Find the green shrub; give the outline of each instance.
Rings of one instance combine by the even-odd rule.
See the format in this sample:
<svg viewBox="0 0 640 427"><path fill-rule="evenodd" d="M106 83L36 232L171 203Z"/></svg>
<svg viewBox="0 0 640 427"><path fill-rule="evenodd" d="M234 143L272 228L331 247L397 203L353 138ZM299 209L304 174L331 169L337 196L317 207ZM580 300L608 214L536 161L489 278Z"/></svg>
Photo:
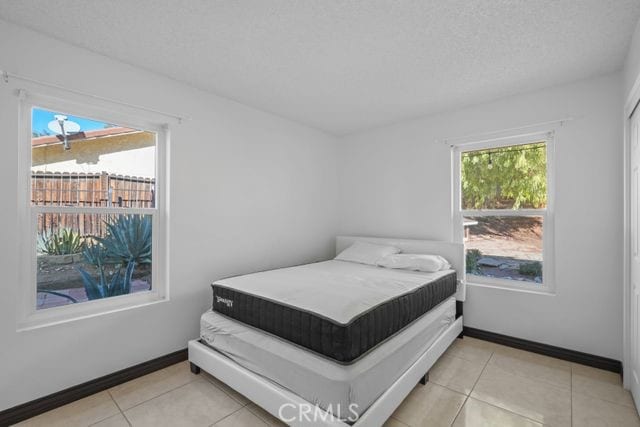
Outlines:
<svg viewBox="0 0 640 427"><path fill-rule="evenodd" d="M84 242L80 234L70 229L61 229L54 233L43 233L38 238L38 249L43 253L50 255L63 255L76 254L82 252L84 246Z"/></svg>
<svg viewBox="0 0 640 427"><path fill-rule="evenodd" d="M469 249L466 253L466 273L473 273L477 272L479 267L478 265L478 261L482 256L481 250L476 249Z"/></svg>
<svg viewBox="0 0 640 427"><path fill-rule="evenodd" d="M542 277L542 263L538 261L533 262L520 264L518 270L521 275L536 277Z"/></svg>

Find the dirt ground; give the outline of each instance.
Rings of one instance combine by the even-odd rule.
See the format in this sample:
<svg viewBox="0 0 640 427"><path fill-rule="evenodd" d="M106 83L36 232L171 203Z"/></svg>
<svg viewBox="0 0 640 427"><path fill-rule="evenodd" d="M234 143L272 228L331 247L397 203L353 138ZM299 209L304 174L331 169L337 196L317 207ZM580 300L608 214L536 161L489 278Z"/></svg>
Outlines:
<svg viewBox="0 0 640 427"><path fill-rule="evenodd" d="M83 283L78 268L81 268L93 275L97 276L97 269L92 265L82 262L61 265L49 264L39 259L38 264L37 281L38 289L55 290L60 290L78 288L83 288ZM151 282L151 265L140 265L134 270L133 278L142 280L150 284ZM115 268L107 269L107 273L113 273Z"/></svg>
<svg viewBox="0 0 640 427"><path fill-rule="evenodd" d="M536 261L542 262L542 240L543 226L541 217L476 217L467 219L478 221L477 225L468 226L468 236L465 243L467 250L476 249L480 251L482 256L479 260L476 274L484 276L538 283L542 283L542 277L536 277L520 274L518 266Z"/></svg>
<svg viewBox="0 0 640 427"><path fill-rule="evenodd" d="M37 310L66 305L73 303L71 300L62 296L66 295L79 302L88 301L81 275L77 269L81 268L97 278L98 273L95 266L81 262L76 262L69 264L54 264L47 262L46 257L40 257L38 261L37 284L38 289L37 304ZM141 265L135 268L131 285L131 293L150 290L152 286L151 265ZM115 272L116 266L106 267L106 273L110 276ZM59 295L39 291L53 291L61 295Z"/></svg>
<svg viewBox="0 0 640 427"><path fill-rule="evenodd" d="M466 245L467 249L479 249L484 256L490 256L507 257L521 260L542 261L542 240L543 226L541 217L475 217L471 218L479 223L470 227Z"/></svg>

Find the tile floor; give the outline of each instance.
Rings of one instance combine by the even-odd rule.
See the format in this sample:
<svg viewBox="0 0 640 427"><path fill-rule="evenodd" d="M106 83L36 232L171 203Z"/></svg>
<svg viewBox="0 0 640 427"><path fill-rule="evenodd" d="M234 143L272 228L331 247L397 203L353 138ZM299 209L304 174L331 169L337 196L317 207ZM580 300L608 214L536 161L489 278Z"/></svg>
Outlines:
<svg viewBox="0 0 640 427"><path fill-rule="evenodd" d="M389 419L384 427L459 426L640 426L640 421L629 393L621 387L620 377L615 374L466 337L456 341L430 372L430 381L426 386L418 385ZM70 404L23 422L20 426L98 426L102 427L151 426L214 426L218 427L279 426L284 425L244 397L205 373L197 376L190 373L187 362L183 362Z"/></svg>

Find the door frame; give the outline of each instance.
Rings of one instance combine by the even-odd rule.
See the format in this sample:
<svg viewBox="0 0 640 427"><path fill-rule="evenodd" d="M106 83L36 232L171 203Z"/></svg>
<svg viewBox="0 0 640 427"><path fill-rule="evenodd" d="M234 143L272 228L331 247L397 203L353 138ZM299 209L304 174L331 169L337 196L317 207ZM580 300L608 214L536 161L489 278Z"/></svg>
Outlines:
<svg viewBox="0 0 640 427"><path fill-rule="evenodd" d="M624 107L624 119L623 179L623 288L623 384L626 389L630 389L632 384L630 364L631 360L631 338L630 334L631 328L631 313L630 309L631 297L631 282L630 278L631 262L631 241L630 237L631 225L631 182L630 178L631 166L630 150L631 142L631 117L635 109L640 115L640 75L638 75L634 84L627 97Z"/></svg>

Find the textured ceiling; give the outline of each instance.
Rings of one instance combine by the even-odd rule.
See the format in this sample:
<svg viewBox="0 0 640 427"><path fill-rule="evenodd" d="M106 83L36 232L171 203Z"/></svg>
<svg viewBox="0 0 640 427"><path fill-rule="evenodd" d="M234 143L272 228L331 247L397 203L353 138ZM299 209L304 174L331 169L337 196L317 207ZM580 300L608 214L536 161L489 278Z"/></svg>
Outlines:
<svg viewBox="0 0 640 427"><path fill-rule="evenodd" d="M639 0L305 0L102 0L26 0L18 1L0 0L0 17L91 50L335 134L345 134L410 118L614 71L621 68L640 10Z"/></svg>

